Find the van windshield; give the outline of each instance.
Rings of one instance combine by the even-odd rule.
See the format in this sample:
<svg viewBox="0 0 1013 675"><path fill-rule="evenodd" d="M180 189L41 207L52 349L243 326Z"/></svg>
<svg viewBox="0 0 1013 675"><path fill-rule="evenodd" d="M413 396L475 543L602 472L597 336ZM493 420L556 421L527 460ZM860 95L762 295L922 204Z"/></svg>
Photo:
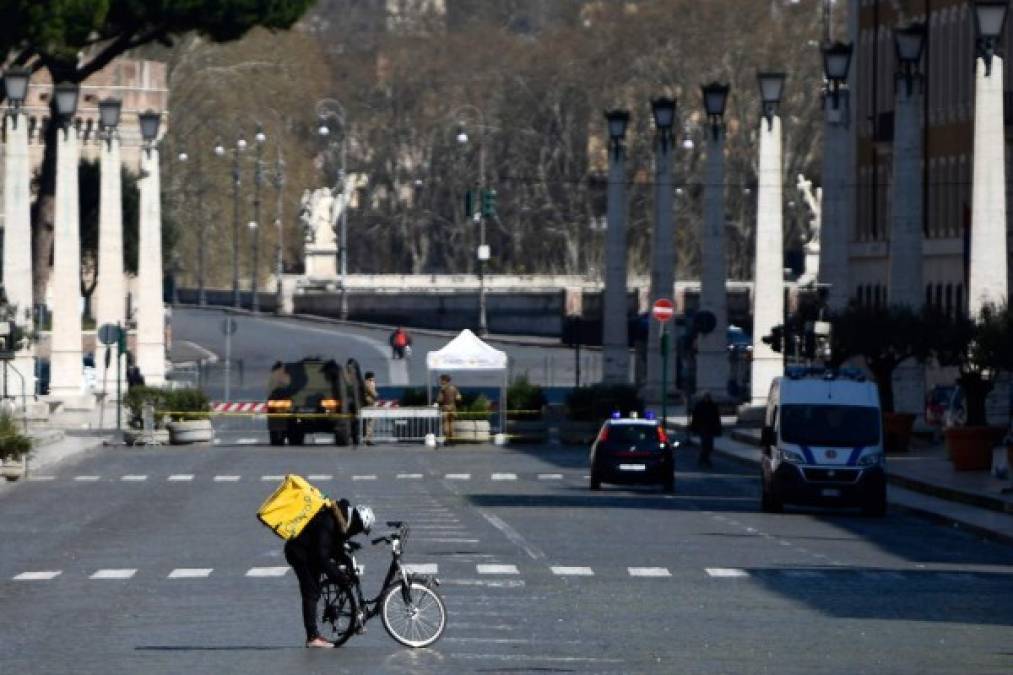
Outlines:
<svg viewBox="0 0 1013 675"><path fill-rule="evenodd" d="M780 427L781 437L784 442L801 445L841 447L854 447L878 444L880 436L880 411L876 408L863 406L807 405L783 405L780 412Z"/></svg>

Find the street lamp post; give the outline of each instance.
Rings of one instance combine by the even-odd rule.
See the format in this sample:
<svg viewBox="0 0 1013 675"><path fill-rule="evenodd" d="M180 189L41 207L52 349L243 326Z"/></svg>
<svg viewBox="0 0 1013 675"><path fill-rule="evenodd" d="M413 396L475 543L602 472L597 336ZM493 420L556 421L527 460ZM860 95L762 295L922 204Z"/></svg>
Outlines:
<svg viewBox="0 0 1013 675"><path fill-rule="evenodd" d="M478 331L480 336L488 336L487 311L487 299L484 275L485 267L490 257L490 251L486 241L486 225L487 209L486 205L487 195L492 193L486 186L486 135L487 127L483 111L475 106L469 105L458 110L456 115L465 110L473 111L479 119L477 127L479 132L478 149L479 167L478 188L479 202L478 207L474 214L469 214L479 226L479 246L477 250L477 265L479 284L479 304ZM458 122L458 132L455 138L459 145L466 146L469 142L467 128L462 122Z"/></svg>
<svg viewBox="0 0 1013 675"><path fill-rule="evenodd" d="M233 193L233 246L232 257L233 277L232 281L233 293L233 307L241 308L240 274L239 265L239 243L241 215L240 211L241 207L240 193L241 181L241 152L245 150L247 143L245 139L240 137L232 148L233 164L232 171ZM219 141L214 150L216 155L222 157L227 153L225 148Z"/></svg>
<svg viewBox="0 0 1013 675"><path fill-rule="evenodd" d="M697 390L710 393L716 398L726 398L729 372L729 362L727 350L727 290L724 239L725 217L725 178L724 159L725 127L723 121L730 86L713 81L701 88L705 111L710 123L710 133L706 135L706 166L704 194L704 219L701 237L701 279L700 308L715 315L714 329L700 337L697 361Z"/></svg>
<svg viewBox="0 0 1013 675"><path fill-rule="evenodd" d="M1003 59L996 55L996 49L1001 39L1009 2L977 0L974 5L977 55L976 62L975 117L973 131L973 165L968 292L969 315L976 319L987 304L1003 302L1008 292L1007 214L1006 203L1006 167L1004 125Z"/></svg>
<svg viewBox="0 0 1013 675"><path fill-rule="evenodd" d="M139 114L140 131L144 145L141 155L140 204L138 262L137 343L137 364L148 385L159 386L164 383L165 371L165 336L163 288L161 196L158 141L161 113L149 110Z"/></svg>
<svg viewBox="0 0 1013 675"><path fill-rule="evenodd" d="M96 293L96 325L101 326L107 324L121 325L125 323L125 303L126 293L123 270L123 233L120 141L117 129L121 115L121 100L109 98L99 101L100 127L104 142L101 146L100 203L98 274Z"/></svg>
<svg viewBox="0 0 1013 675"><path fill-rule="evenodd" d="M652 101L651 105L656 130L655 149L655 174L654 197L655 214L653 234L650 300L652 305L661 298L671 299L674 290L675 270L675 249L673 219L673 187L671 160L673 144L673 128L677 102L671 98L663 97ZM647 366L646 379L646 399L652 402L664 400L666 393L663 388L671 379L664 373L661 343L665 325L658 321L650 320L648 327Z"/></svg>
<svg viewBox="0 0 1013 675"><path fill-rule="evenodd" d="M256 147L254 179L254 218L251 224L252 244L251 293L251 311L259 312L258 285L259 257L259 228L261 221L261 187L263 180L263 166L262 159L263 147L267 139L262 127L258 125L254 138Z"/></svg>
<svg viewBox="0 0 1013 675"><path fill-rule="evenodd" d="M607 196L607 226L605 260L605 283L603 307L603 362L602 379L606 384L625 384L629 382L629 356L627 319L626 198L625 155L624 140L630 116L628 111L617 109L605 112L609 141L609 166Z"/></svg>
<svg viewBox="0 0 1013 675"><path fill-rule="evenodd" d="M339 244L338 252L340 296L340 319L347 320L349 313L347 282L348 271L347 258L348 241L347 222L347 212L350 201L350 195L346 194L347 146L348 135L346 114L344 108L337 100L328 98L317 102L317 114L319 122L318 135L323 139L329 139L332 132L330 125L331 120L336 121L341 133L339 152L340 167L337 171L332 192L335 199L340 199L340 208L339 223L331 223L331 227L338 226ZM329 149L333 152L334 140L329 140Z"/></svg>
<svg viewBox="0 0 1013 675"><path fill-rule="evenodd" d="M207 227L205 222L200 222L198 227L197 264L197 281L198 287L197 304L205 307L207 303L206 286L206 237ZM202 169L201 154L197 153L196 170L198 174L200 183L197 189L197 212L199 220L203 220L203 215L205 211L205 199L206 191ZM188 163L190 158L187 152L179 152L177 159L183 163Z"/></svg>
<svg viewBox="0 0 1013 675"><path fill-rule="evenodd" d="M822 170L823 186L822 218L820 236L820 259L818 267L818 283L828 289L827 306L833 311L841 311L848 305L850 284L848 254L851 205L853 190L848 176L853 150L850 129L850 93L847 86L852 56L852 44L837 42L822 47L823 70L826 83L823 93L824 123L824 146Z"/></svg>
<svg viewBox="0 0 1013 675"><path fill-rule="evenodd" d="M781 121L778 113L786 77L784 73L762 72L757 75L762 103L762 117L760 125L756 236L754 270L753 316L751 375L751 406L764 406L773 379L783 373L783 359L763 338L771 333L774 326L784 323L783 240L783 194Z"/></svg>
<svg viewBox="0 0 1013 675"><path fill-rule="evenodd" d="M282 305L283 283L282 279L284 272L284 212L285 164L281 154L281 146L278 144L278 156L275 164L274 185L276 192L276 213L275 224L277 232L276 256L275 263L277 304L276 313L284 313Z"/></svg>

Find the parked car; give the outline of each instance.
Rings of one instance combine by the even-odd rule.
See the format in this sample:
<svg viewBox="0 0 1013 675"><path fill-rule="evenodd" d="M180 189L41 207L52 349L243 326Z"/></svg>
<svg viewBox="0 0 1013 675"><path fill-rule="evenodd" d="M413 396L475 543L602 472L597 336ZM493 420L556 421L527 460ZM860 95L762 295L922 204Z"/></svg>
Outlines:
<svg viewBox="0 0 1013 675"><path fill-rule="evenodd" d="M590 450L590 488L598 491L603 483L636 483L659 484L668 492L674 492L674 451L679 442L670 441L660 422L649 414L644 419L634 415L623 417L614 412L614 416L603 424Z"/></svg>

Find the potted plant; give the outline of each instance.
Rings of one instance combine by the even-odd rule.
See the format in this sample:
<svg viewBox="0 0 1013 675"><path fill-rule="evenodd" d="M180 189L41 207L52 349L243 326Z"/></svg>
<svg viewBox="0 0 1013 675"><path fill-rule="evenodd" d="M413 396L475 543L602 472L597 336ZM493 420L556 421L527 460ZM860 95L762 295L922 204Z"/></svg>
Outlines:
<svg viewBox="0 0 1013 675"><path fill-rule="evenodd" d="M29 437L19 432L15 420L5 412L0 415L0 473L7 481L13 481L23 477L26 471L27 459L32 449L32 443Z"/></svg>
<svg viewBox="0 0 1013 675"><path fill-rule="evenodd" d="M208 414L210 405L208 397L199 389L191 388L164 391L163 404L170 420L166 425L171 444L209 443L213 439L214 431Z"/></svg>
<svg viewBox="0 0 1013 675"><path fill-rule="evenodd" d="M543 442L546 437L546 423L543 415L546 402L546 398L542 387L530 383L525 375L516 378L510 385L507 391L507 400L512 409L507 414L507 431L512 441L529 442Z"/></svg>
<svg viewBox="0 0 1013 675"><path fill-rule="evenodd" d="M491 438L491 429L490 418L492 410L492 402L483 394L471 395L465 394L462 403L458 407L454 424L454 441L465 441L488 442Z"/></svg>
<svg viewBox="0 0 1013 675"><path fill-rule="evenodd" d="M945 316L930 309L918 313L906 306L892 305L884 309L853 304L846 309L831 316L833 328L831 334L833 362L836 367L851 358L861 356L877 385L883 416L885 450L889 452L908 451L916 414L908 412L896 412L892 377L899 365L911 359L923 364L932 354L931 339L940 323L945 320Z"/></svg>
<svg viewBox="0 0 1013 675"><path fill-rule="evenodd" d="M986 400L995 383L998 373L1013 370L1013 357L1010 347L1013 342L1013 320L1008 305L1001 307L987 305L982 308L977 321L961 318L951 320L944 330L937 334L938 341L937 358L942 366L956 366L959 370L957 382L963 391L965 400L966 425L962 427L951 427L944 432L947 448L956 470L987 470L991 467L992 449L1002 438L1003 429L987 425Z"/></svg>

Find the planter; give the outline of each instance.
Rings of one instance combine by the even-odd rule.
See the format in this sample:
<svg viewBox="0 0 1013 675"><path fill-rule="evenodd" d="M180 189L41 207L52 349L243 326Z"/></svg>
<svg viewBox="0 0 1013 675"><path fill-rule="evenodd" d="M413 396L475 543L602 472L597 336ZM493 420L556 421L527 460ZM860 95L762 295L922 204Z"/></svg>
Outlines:
<svg viewBox="0 0 1013 675"><path fill-rule="evenodd" d="M991 469L993 446L997 444L1002 434L1002 430L994 427L954 427L945 430L944 434L947 448L955 470L959 471L982 470L987 471Z"/></svg>
<svg viewBox="0 0 1013 675"><path fill-rule="evenodd" d="M169 435L170 442L174 445L197 443L209 443L213 440L214 432L210 419L193 420L177 421L171 422L166 425Z"/></svg>
<svg viewBox="0 0 1013 675"><path fill-rule="evenodd" d="M21 478L25 475L27 466L27 459L23 457L18 459L3 459L0 463L0 475L8 481L15 481Z"/></svg>
<svg viewBox="0 0 1013 675"><path fill-rule="evenodd" d="M917 415L906 413L888 413L883 413L884 448L888 453L899 452L905 452L909 450L913 426Z"/></svg>
<svg viewBox="0 0 1013 675"><path fill-rule="evenodd" d="M461 420L459 419L454 421L452 442L489 442L491 438L491 426L489 420Z"/></svg>
<svg viewBox="0 0 1013 675"><path fill-rule="evenodd" d="M170 443L169 431L166 429L157 429L147 435L143 430L135 429L132 429L123 431L124 442L128 445L162 445Z"/></svg>
<svg viewBox="0 0 1013 675"><path fill-rule="evenodd" d="M545 442L547 435L547 424L544 420L538 419L527 419L523 420L507 420L507 434L512 442Z"/></svg>

